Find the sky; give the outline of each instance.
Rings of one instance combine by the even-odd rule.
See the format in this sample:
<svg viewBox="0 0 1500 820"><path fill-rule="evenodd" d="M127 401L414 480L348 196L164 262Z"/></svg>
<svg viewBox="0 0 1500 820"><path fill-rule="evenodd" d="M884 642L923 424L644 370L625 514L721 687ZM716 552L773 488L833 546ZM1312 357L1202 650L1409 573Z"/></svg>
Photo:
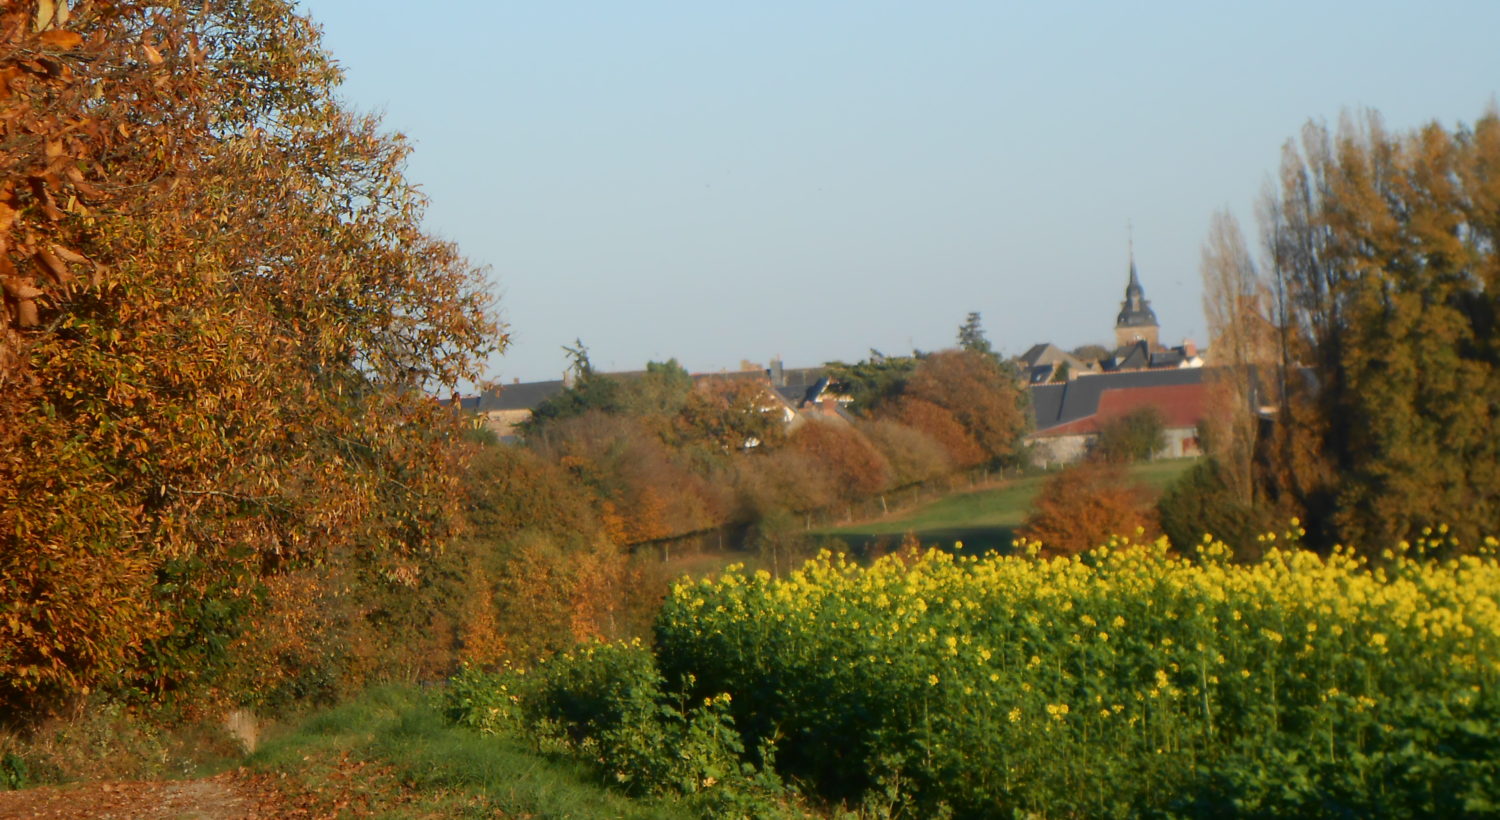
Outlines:
<svg viewBox="0 0 1500 820"><path fill-rule="evenodd" d="M675 357L692 372L711 372L781 357L788 367L951 347L968 311L979 311L992 345L1009 356L1045 340L1067 348L1109 341L1126 282L1131 248L1165 343L1205 339L1198 266L1212 213L1228 208L1254 236L1254 202L1304 123L1373 107L1391 129L1472 123L1500 94L1500 1L1006 2L572 2L300 0L345 73L344 102L406 135L415 149L405 171L430 199L425 226L485 267L512 339L487 376L503 382L559 379L576 338L599 370L627 370Z"/></svg>

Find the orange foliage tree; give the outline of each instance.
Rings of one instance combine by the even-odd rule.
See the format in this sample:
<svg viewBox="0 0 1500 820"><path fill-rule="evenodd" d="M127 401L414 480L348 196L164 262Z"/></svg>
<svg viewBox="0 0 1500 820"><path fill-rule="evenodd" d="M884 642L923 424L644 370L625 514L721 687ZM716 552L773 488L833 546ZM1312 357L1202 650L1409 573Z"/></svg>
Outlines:
<svg viewBox="0 0 1500 820"><path fill-rule="evenodd" d="M411 589L446 530L458 495L453 416L429 398L430 390L474 377L484 356L503 342L478 270L420 229L424 200L400 174L407 146L337 103L338 71L319 44L317 29L283 0L228 0L211 4L36 0L6 4L0 15L0 536L0 706L43 706L103 686L129 687L152 698L211 689L233 663L228 650L273 586L261 581L314 565L346 567L373 590Z"/></svg>
<svg viewBox="0 0 1500 820"><path fill-rule="evenodd" d="M970 433L949 410L937 404L920 398L903 396L895 402L890 417L936 441L943 447L954 466L962 468L974 467L985 461L985 451Z"/></svg>
<svg viewBox="0 0 1500 820"><path fill-rule="evenodd" d="M1016 377L1006 371L994 357L976 350L948 350L931 354L922 359L908 381L903 394L904 398L929 402L948 411L970 436L982 452L984 461L998 463L1013 462L1018 458L1028 422L1024 403L1025 395Z"/></svg>
<svg viewBox="0 0 1500 820"><path fill-rule="evenodd" d="M1112 464L1088 462L1061 471L1047 480L1034 500L1030 512L1017 533L1018 537L1042 543L1045 553L1066 555L1079 553L1104 544L1111 535L1136 535L1138 528L1154 535L1156 523L1149 494L1140 486L1131 482L1124 470Z"/></svg>
<svg viewBox="0 0 1500 820"><path fill-rule="evenodd" d="M918 430L888 419L876 419L860 424L859 429L887 459L891 466L894 485L905 486L937 478L952 471L952 462L946 450L938 441Z"/></svg>
<svg viewBox="0 0 1500 820"><path fill-rule="evenodd" d="M888 461L866 438L850 425L834 421L810 420L799 427L790 437L789 444L830 475L843 498L851 499L874 494L889 487L891 471Z"/></svg>
<svg viewBox="0 0 1500 820"><path fill-rule="evenodd" d="M597 496L602 518L618 543L629 544L655 540L710 527L720 520L722 503L717 490L691 468L659 437L653 418L608 414L592 409L580 415L549 423L545 440L537 445L538 452L562 465Z"/></svg>

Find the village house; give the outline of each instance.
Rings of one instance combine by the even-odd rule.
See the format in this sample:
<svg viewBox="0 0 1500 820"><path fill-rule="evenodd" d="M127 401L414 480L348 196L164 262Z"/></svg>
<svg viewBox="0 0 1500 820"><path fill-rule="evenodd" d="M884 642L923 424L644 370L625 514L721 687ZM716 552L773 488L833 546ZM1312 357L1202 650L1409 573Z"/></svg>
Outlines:
<svg viewBox="0 0 1500 820"><path fill-rule="evenodd" d="M1155 408L1163 419L1167 444L1157 457L1185 457L1199 455L1198 427L1205 417L1206 397L1205 370L1201 368L1148 370L1094 375L1066 382L1032 386L1030 393L1036 429L1027 437L1033 448L1033 461L1040 466L1074 463L1084 458L1105 425L1141 408Z"/></svg>
<svg viewBox="0 0 1500 820"><path fill-rule="evenodd" d="M1042 466L1077 462L1085 457L1105 425L1142 408L1154 408L1164 421L1167 444L1156 457L1186 457L1200 454L1198 430L1206 411L1206 389L1202 355L1190 339L1174 349L1159 345L1160 323L1145 296L1132 253L1125 296L1115 322L1116 352L1093 369L1081 367L1052 345L1035 345L1022 359L1030 391L1035 430L1026 439L1033 449L1033 461ZM1056 377L1064 367L1065 377Z"/></svg>

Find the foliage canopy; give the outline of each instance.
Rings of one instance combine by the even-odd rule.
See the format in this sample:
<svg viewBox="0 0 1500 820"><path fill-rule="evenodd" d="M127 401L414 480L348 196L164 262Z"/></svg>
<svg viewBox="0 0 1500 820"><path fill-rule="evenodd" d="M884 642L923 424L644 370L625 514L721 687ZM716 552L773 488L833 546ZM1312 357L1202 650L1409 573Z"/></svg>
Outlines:
<svg viewBox="0 0 1500 820"><path fill-rule="evenodd" d="M425 201L401 173L408 146L337 102L338 70L319 45L317 29L281 0L230 0L218 3L44 2L9 4L0 15L0 365L0 702L47 702L104 685L129 685L158 697L177 690L211 691L232 663L233 647L276 576L312 565L342 566L375 588L415 585L430 551L443 540L457 494L453 416L429 395L475 376L484 356L504 344L479 270L419 228Z"/></svg>

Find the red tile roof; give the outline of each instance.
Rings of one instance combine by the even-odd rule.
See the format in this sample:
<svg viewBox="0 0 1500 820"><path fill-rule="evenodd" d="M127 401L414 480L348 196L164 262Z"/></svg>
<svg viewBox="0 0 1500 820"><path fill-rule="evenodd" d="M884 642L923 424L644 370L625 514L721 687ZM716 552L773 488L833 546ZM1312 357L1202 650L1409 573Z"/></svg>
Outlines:
<svg viewBox="0 0 1500 820"><path fill-rule="evenodd" d="M1196 427L1205 415L1205 386L1202 382L1193 384L1170 385L1106 389L1100 394L1098 408L1095 414L1037 432L1046 435L1071 435L1097 433L1106 424L1142 407L1155 407L1162 415L1167 429Z"/></svg>

